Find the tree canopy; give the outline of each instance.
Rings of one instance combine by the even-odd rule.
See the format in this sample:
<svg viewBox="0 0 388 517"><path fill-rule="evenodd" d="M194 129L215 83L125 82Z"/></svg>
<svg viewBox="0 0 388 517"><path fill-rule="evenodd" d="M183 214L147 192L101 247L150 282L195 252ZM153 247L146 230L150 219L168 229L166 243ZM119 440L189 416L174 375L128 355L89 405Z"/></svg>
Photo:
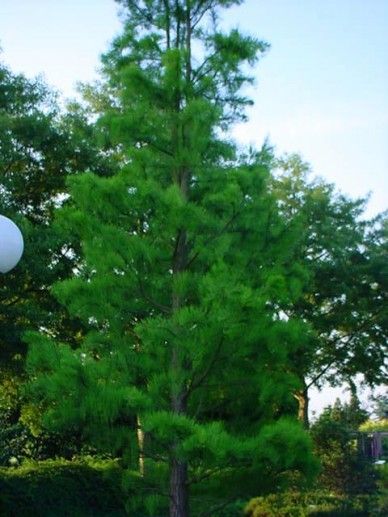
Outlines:
<svg viewBox="0 0 388 517"><path fill-rule="evenodd" d="M303 288L303 295L295 303L282 307L287 315L295 315L308 324L310 331L310 346L305 348L305 355L298 354L295 359L295 370L303 382L304 388L296 395L300 403L301 418L307 421L308 401L308 389L313 386L320 388L324 385L338 386L345 383L353 387L360 375L366 385L373 386L384 383L386 378L387 310L388 277L385 273L386 263L386 213L367 221L364 215L367 199L351 199L337 192L334 186L319 179L309 179L309 166L296 155L280 158L277 163L278 173L273 176L272 185L280 212L289 220L296 219L301 221L302 230L298 237L297 254L296 258L302 262L308 278Z"/></svg>
<svg viewBox="0 0 388 517"><path fill-rule="evenodd" d="M282 319L277 310L281 303L298 299L305 277L302 265L293 260L298 224L287 225L277 213L275 201L268 188L269 160L266 150L242 157L224 133L234 121L244 119L244 108L250 101L240 91L251 79L246 70L268 46L235 30L224 34L217 26L216 10L239 2L124 2L128 9L123 34L119 36L103 59L106 84L94 94L94 105L104 106L98 123L112 136L113 145L120 145L126 158L113 176L107 179L88 173L69 179L72 203L61 211L59 222L64 231L78 236L82 246L82 259L76 276L56 284L55 294L89 329L77 350L41 335L30 335L32 347L28 365L39 377L34 387L47 406L47 421L56 428L76 426L110 440L129 453L137 431L141 473L146 485L154 488L149 504L160 504L155 494L167 494L171 516L189 515L189 498L197 514L220 502L222 487L228 486L232 495L248 491L259 478L263 483L295 468L307 475L314 470L307 437L291 415L292 392L300 382L290 369L290 356L305 346L305 325L296 318ZM203 492L196 498L196 484L205 479L216 487L213 494Z"/></svg>

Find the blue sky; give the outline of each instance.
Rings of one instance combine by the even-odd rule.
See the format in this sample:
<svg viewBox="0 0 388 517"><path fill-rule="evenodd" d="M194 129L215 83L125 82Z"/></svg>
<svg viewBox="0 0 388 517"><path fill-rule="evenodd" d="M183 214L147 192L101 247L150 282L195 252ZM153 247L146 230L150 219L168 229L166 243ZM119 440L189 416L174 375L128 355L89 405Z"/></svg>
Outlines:
<svg viewBox="0 0 388 517"><path fill-rule="evenodd" d="M225 12L222 18L224 27L235 26L269 42L272 48L255 69L256 87L251 93L256 105L249 111L250 122L235 129L234 134L240 141L260 146L267 135L279 152L299 152L311 165L315 174L323 177L351 196L360 196L372 191L368 214L372 215L388 208L388 0L247 0L243 5ZM100 55L120 28L117 5L113 0L0 0L0 44L3 50L0 58L14 70L32 76L43 73L47 82L68 96L73 96L76 81L89 81L95 78Z"/></svg>
<svg viewBox="0 0 388 517"><path fill-rule="evenodd" d="M258 86L255 96L256 106L251 110L250 123L239 131L246 141L260 141L267 133L280 151L299 151L312 165L314 172L337 184L341 189L353 196L361 196L372 189L371 212L384 210L388 205L388 0L287 0L257 1L251 0L239 9L238 23L240 27L259 35L271 43L272 48L257 70Z"/></svg>

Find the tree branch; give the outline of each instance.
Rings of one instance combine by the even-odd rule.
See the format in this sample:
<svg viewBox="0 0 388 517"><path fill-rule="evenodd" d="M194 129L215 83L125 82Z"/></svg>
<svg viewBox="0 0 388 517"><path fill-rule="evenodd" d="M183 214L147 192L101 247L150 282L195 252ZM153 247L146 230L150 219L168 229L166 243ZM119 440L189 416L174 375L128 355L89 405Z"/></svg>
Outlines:
<svg viewBox="0 0 388 517"><path fill-rule="evenodd" d="M204 245L205 247L213 241L223 235L228 228L236 219L240 214L240 212L236 211L232 216L217 233L212 235L210 238L205 241ZM187 268L197 259L200 253L198 250L188 262L187 264Z"/></svg>
<svg viewBox="0 0 388 517"><path fill-rule="evenodd" d="M139 276L137 276L138 283L141 295L144 299L155 307L162 311L163 313L167 314L171 314L171 312L170 308L159 303L148 296L144 289L144 287Z"/></svg>
<svg viewBox="0 0 388 517"><path fill-rule="evenodd" d="M222 336L220 340L213 356L211 360L201 375L195 380L191 383L187 389L185 396L186 398L196 389L203 383L209 374L219 356L219 353L224 342L224 336Z"/></svg>

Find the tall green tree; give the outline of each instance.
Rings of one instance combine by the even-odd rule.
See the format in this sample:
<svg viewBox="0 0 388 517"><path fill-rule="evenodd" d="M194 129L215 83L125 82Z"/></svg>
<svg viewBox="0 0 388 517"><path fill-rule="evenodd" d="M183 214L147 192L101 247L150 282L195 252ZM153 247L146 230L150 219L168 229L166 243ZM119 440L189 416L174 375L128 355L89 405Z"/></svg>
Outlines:
<svg viewBox="0 0 388 517"><path fill-rule="evenodd" d="M277 160L278 174L274 176L272 184L280 213L288 220L296 219L300 222L302 230L298 237L296 260L301 261L308 276L301 298L287 307L283 306L285 314L298 317L307 323L310 329L310 346L305 348L305 353L296 355L294 370L300 378L303 386L295 395L299 403L299 417L308 425L308 401L309 389L314 386L319 388L326 383L332 386L348 384L352 387L361 374L364 383L373 386L384 383L386 378L385 361L388 336L387 313L387 300L388 292L387 277L386 219L383 213L371 221L364 217L366 199L353 200L336 192L334 186L319 179L309 180L309 167L296 154Z"/></svg>
<svg viewBox="0 0 388 517"><path fill-rule="evenodd" d="M105 108L99 123L125 154L125 164L109 179L88 173L69 180L73 204L62 210L58 220L60 227L81 240L83 256L75 278L58 283L53 291L72 313L90 328L77 350L41 334L30 335L29 367L37 378L34 388L47 407L46 423L54 428L79 427L130 453L135 430L139 437L140 472L152 495L147 502L157 502L158 493L167 497L171 517L189 516L189 492L195 515L211 511L211 504L246 493L258 493L257 480L272 479L287 470L299 470L306 474L313 470L308 438L295 420L282 418L281 408L290 404L292 391L300 382L290 369L290 356L305 346L305 325L294 318L283 320L277 308L284 302L298 299L305 277L303 269L294 259L293 244L299 225L286 225L277 214L275 201L268 191L268 158L265 151L241 157L225 134L233 122L244 118L244 107L251 102L240 91L253 80L245 72L267 48L267 44L234 30L226 34L217 27L218 9L242 2L229 0L150 0L142 2L121 1L126 13L125 29L104 58L106 85L95 97Z"/></svg>

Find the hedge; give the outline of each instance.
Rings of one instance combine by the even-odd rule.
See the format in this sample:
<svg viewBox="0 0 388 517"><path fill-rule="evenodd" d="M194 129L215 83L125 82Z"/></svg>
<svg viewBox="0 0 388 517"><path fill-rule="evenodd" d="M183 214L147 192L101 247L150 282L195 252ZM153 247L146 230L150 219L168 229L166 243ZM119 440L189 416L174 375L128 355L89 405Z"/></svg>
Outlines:
<svg viewBox="0 0 388 517"><path fill-rule="evenodd" d="M104 517L119 517L127 515L124 508L125 500L120 489L121 483L121 470L114 461L102 461L89 464L85 461L48 460L40 463L26 463L19 467L0 467L0 515L6 517L66 517Z"/></svg>

